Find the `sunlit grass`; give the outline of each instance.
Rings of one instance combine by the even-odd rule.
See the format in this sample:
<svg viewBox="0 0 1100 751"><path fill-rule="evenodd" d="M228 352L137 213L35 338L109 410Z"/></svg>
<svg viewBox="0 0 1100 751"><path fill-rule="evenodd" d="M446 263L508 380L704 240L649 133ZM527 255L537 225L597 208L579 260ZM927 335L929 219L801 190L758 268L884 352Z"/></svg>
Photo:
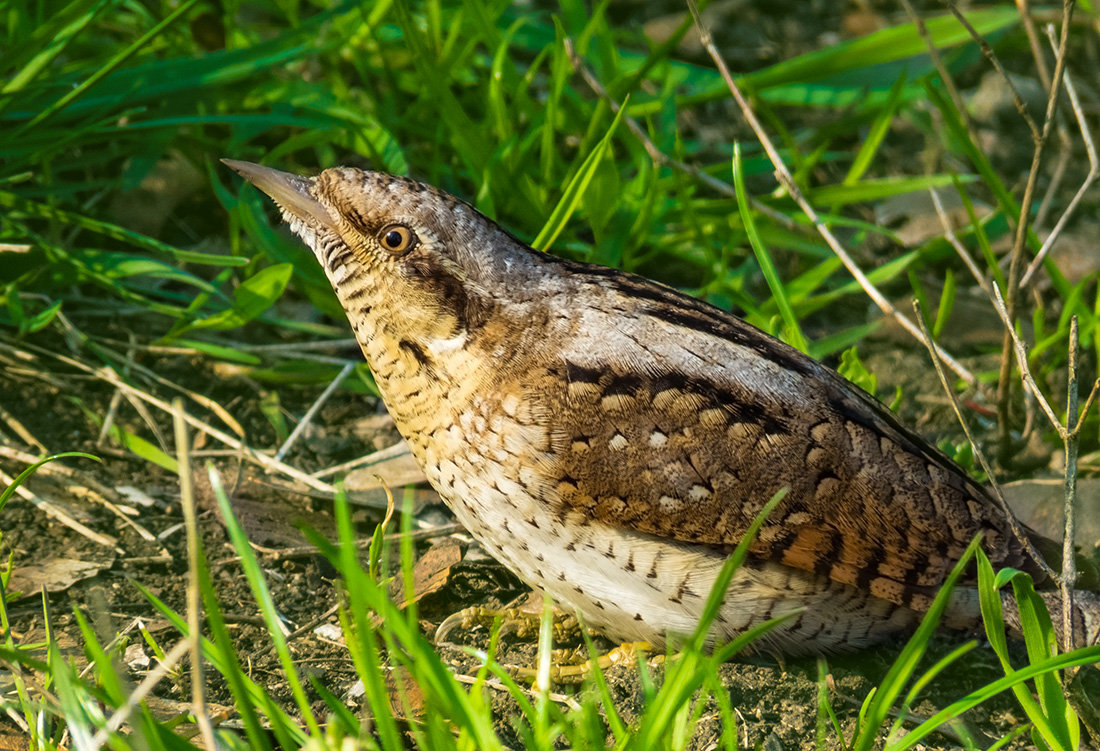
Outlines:
<svg viewBox="0 0 1100 751"><path fill-rule="evenodd" d="M29 249L0 253L0 327L5 338L60 332L99 364L125 370L116 351L96 341L97 315L133 329L146 343L178 347L232 364L277 391L331 381L338 366L247 349L244 343L345 337L342 313L313 258L281 229L266 201L219 165L218 158L250 159L295 172L348 164L414 175L468 199L521 237L555 253L643 272L721 305L817 357L844 355L844 374L875 389L854 348L876 325L818 314L864 303L861 291L771 178L772 169L755 142L710 143L686 123L729 96L719 77L708 67L675 59L675 44L647 43L636 31L610 25L604 7L565 1L555 12L523 12L507 2L201 4L75 0L47 15L41 4L11 1L0 24L0 243ZM716 669L739 645L711 654L694 642L664 668L659 685L647 674L646 709L632 724L620 718L604 677L598 670L578 694L579 710L571 710L528 690L495 661L491 648L473 688L459 683L419 629L415 603L402 610L386 594L381 531L375 537L367 572L359 565L347 505L337 503L338 542L315 540L340 573L344 604L340 621L370 709L369 722L320 685L297 677L293 658L276 636L282 670L295 698L292 706L281 706L244 673L207 570L199 571L208 638L201 645L210 665L223 676L244 728L218 737L230 748L295 748L307 742L335 749L347 737L371 748L429 747L504 748L481 685L499 680L518 706L518 734L529 747L681 748L712 699L723 723L722 745L736 748L738 720ZM792 165L802 190L853 246L893 240L860 209L896 195L933 187L959 191L972 221L956 231L1002 285L1003 274L993 248L1021 211L1014 176L999 175L935 73L925 42L912 24L898 24L746 75L742 81L764 119L783 129L782 156ZM106 730L132 687L118 666L120 644L103 646L80 621L93 670L84 675L54 645L20 644L12 637L5 609L0 657L15 678L16 699L6 706L34 729L33 742L42 749L89 744L97 733L110 734L112 748L193 748L174 722L155 717L143 704L132 709L129 736ZM1052 748L1071 748L1079 734L1073 708L1060 700L1058 671L1099 659L1096 650L1057 655L1048 649L1049 623L1032 607L1026 629L1029 665L1014 669L1004 651L995 584L1003 584L978 554L987 630L1006 675L961 698L886 747L911 748L948 720L1002 691L1013 691L1040 741ZM928 642L948 589L866 702L849 736L839 725L822 678L817 741L867 749L898 727L890 712L912 706L921 689L970 645L927 666ZM1098 347L1095 274L1072 285L1047 264L1051 287L1030 320L1036 345L1030 354L1045 376L1064 366L1069 315L1078 315L1085 347ZM918 271L952 280L926 310L937 310L935 332L940 334L964 278L940 236L908 248L895 247L865 270L875 285L925 298ZM879 164L895 121L938 143L954 167L927 174ZM979 56L961 24L947 14L927 19L927 34L941 49L952 51L951 71L972 70ZM271 634L280 633L263 574L239 530L226 515L237 554ZM968 22L994 43L1021 38L1017 11L1010 6L967 12ZM146 461L174 471L174 460L147 437L115 425L108 437ZM178 201L156 223L117 207L133 203L139 186L170 195L180 186ZM424 694L420 712L397 716L390 674L399 667ZM306 321L287 314L281 301L303 298L337 323ZM572 65L566 40L613 101L588 86ZM186 633L186 621L148 592L150 607ZM995 208L979 221L970 196L982 194ZM629 126L632 120L666 159L658 161ZM165 165L186 162L198 188ZM709 179L668 166L668 159L688 162ZM369 377L351 378L345 387L371 391ZM1029 602L1027 585L1012 579L1017 598ZM172 647L144 637L164 660ZM400 551L409 576L411 549Z"/></svg>

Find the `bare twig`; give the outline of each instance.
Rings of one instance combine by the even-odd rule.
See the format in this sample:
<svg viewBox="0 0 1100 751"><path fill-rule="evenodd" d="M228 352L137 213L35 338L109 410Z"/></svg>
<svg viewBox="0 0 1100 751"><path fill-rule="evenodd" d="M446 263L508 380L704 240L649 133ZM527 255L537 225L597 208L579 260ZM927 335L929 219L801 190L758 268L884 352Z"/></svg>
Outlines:
<svg viewBox="0 0 1100 751"><path fill-rule="evenodd" d="M937 191L934 187L929 189L934 207L944 229L946 239L960 257L980 287L989 294L990 291L990 282L982 272L970 253L957 237Z"/></svg>
<svg viewBox="0 0 1100 751"><path fill-rule="evenodd" d="M1030 6L1030 0L1016 0L1017 8L1025 30L1039 77L1044 90L1049 92L1051 85L1050 74L1035 25Z"/></svg>
<svg viewBox="0 0 1100 751"><path fill-rule="evenodd" d="M1059 433L1060 437L1064 437L1064 429L1048 401L1042 393L1031 372L1028 362L1026 347L1017 334L1010 318L1005 300L998 286L992 285L994 307L1000 316L1013 350L1022 381L1034 397L1050 423Z"/></svg>
<svg viewBox="0 0 1100 751"><path fill-rule="evenodd" d="M821 218L805 198L775 146L757 118L750 104L745 98L733 78L721 55L715 46L709 30L702 21L694 0L688 0L688 5L696 21L702 44L716 65L722 77L750 126L763 147L774 167L776 178L811 222L829 247L845 266L865 292L885 314L895 319L906 331L919 340L921 336L919 329L891 303L882 294L865 275ZM939 356L954 372L971 386L977 386L977 379L969 370L934 343Z"/></svg>
<svg viewBox="0 0 1100 751"><path fill-rule="evenodd" d="M1006 455L1011 445L1011 427L1009 414L1011 363L1010 352L1014 346L1012 338L1017 311L1017 304L1023 260L1023 254L1028 234L1030 210L1039 176L1042 154L1051 129L1055 120L1054 114L1056 109L1065 69L1070 24L1075 4L1073 0L1064 0L1062 33L1059 45L1042 128L1035 140L1032 160L1021 202L1014 243L1011 253L1005 293L1008 322L1002 345L1002 358L998 381L997 400L998 421L1000 433L1000 450Z"/></svg>
<svg viewBox="0 0 1100 751"><path fill-rule="evenodd" d="M275 454L275 460L282 460L304 430L311 422L314 416L357 365L349 361L340 372L316 399L298 424Z"/></svg>
<svg viewBox="0 0 1100 751"><path fill-rule="evenodd" d="M1021 278L1020 285L1027 286L1031 281L1086 193L1100 175L1100 161L1094 141L1080 102L1070 71L1066 70L1064 74L1064 84L1084 142L1090 166L1089 171L1084 181L1069 203ZM1051 45L1055 44L1052 27L1048 25L1047 32Z"/></svg>
<svg viewBox="0 0 1100 751"><path fill-rule="evenodd" d="M313 473L311 477L319 479L325 477L355 469L362 466L376 464L410 453L409 445L403 439L388 447L357 458L344 463L326 468Z"/></svg>
<svg viewBox="0 0 1100 751"><path fill-rule="evenodd" d="M951 12L979 46L982 52L1005 81L1012 94L1014 103L1018 112L1024 120L1032 134L1033 140L1039 139L1041 135L1039 127L1029 113L1026 103L1020 94L1008 73L1001 64L998 57L983 36L978 33L954 2L947 2ZM961 100L956 102L956 106L961 106ZM965 114L965 109L959 110Z"/></svg>
<svg viewBox="0 0 1100 751"><path fill-rule="evenodd" d="M1078 387L1079 329L1077 316L1072 316L1070 322L1068 360L1068 375L1066 429L1064 434L1065 464L1064 530L1061 579L1063 632L1067 646L1075 644L1073 610L1073 589L1077 576L1075 553L1075 514L1077 482L1078 432Z"/></svg>

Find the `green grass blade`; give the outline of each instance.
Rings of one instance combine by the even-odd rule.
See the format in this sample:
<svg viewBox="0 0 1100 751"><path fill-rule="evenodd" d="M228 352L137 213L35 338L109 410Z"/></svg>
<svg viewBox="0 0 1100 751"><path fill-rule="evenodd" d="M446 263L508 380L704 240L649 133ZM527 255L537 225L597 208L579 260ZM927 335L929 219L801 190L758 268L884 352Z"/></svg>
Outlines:
<svg viewBox="0 0 1100 751"><path fill-rule="evenodd" d="M194 6L198 0L186 0L159 23L128 46L114 55L94 73L78 86L64 95L54 103L42 110L15 133L16 137L37 126L86 92L153 39Z"/></svg>
<svg viewBox="0 0 1100 751"><path fill-rule="evenodd" d="M955 175L929 175L917 177L890 177L864 180L850 184L835 184L805 190L806 197L811 203L832 206L845 206L850 204L880 201L893 196L915 192L925 192L930 189L945 187L954 184ZM971 176L958 176L961 180L969 182L975 179Z"/></svg>
<svg viewBox="0 0 1100 751"><path fill-rule="evenodd" d="M264 620L267 624L286 679L299 710L311 733L316 736L321 735L321 731L299 677L285 637L281 629L279 616L255 554L234 515L219 474L211 467L209 471L210 481L227 530L241 560L241 566L251 589L260 607Z"/></svg>
<svg viewBox="0 0 1100 751"><path fill-rule="evenodd" d="M1024 683L1042 674L1100 662L1100 646L1094 646L1055 656L1027 666L1017 671L1011 671L1003 677L971 693L941 710L912 730L903 738L898 740L887 747L887 751L906 751L920 743L930 734L937 731L939 727L953 717L957 717L973 707L1008 689L1018 689Z"/></svg>
<svg viewBox="0 0 1100 751"><path fill-rule="evenodd" d="M110 0L81 0L65 7L61 14L35 31L30 40L6 52L7 59L19 66L19 70L0 89L0 113L11 100L9 95L20 92L32 81L60 54L65 50L66 46L90 24L107 5ZM30 60L22 61L21 57L29 53L34 53Z"/></svg>
<svg viewBox="0 0 1100 751"><path fill-rule="evenodd" d="M542 229L531 245L538 250L547 250L564 228L579 204L600 163L607 151L613 136L626 110L625 105L618 112L603 137L588 155L568 184L557 204L546 221Z"/></svg>
<svg viewBox="0 0 1100 751"><path fill-rule="evenodd" d="M891 88L885 104L875 118L843 181L844 185L853 185L858 183L870 167L893 122L894 116L901 102L901 97L906 85L907 78L904 71Z"/></svg>
<svg viewBox="0 0 1100 751"><path fill-rule="evenodd" d="M231 267L247 265L249 259L216 254L212 254L181 250L142 234L111 223L77 214L23 198L13 193L0 191L0 207L16 210L38 218L65 223L121 241L134 246L164 253L174 257L181 262L200 263Z"/></svg>
<svg viewBox="0 0 1100 751"><path fill-rule="evenodd" d="M47 456L22 470L7 487L0 491L0 510L1 512L20 485L43 465L56 460L71 457L77 457L91 459L97 462L103 461L97 456L82 452L64 452Z"/></svg>
<svg viewBox="0 0 1100 751"><path fill-rule="evenodd" d="M740 148L740 144L735 141L733 159L733 175L738 208L745 230L760 268L782 317L785 325L785 340L801 352L808 352L808 345L788 297L788 292L778 274L767 247L760 238L745 184Z"/></svg>
<svg viewBox="0 0 1100 751"><path fill-rule="evenodd" d="M926 651L928 643L950 601L951 594L957 581L976 552L980 551L980 536L975 536L943 584L914 634L900 653L866 705L864 714L852 746L853 751L866 751L874 746L880 729L888 716L896 698L913 675L919 661Z"/></svg>
<svg viewBox="0 0 1100 751"><path fill-rule="evenodd" d="M951 14L944 14L924 21L929 40L924 39L912 23L901 24L880 30L851 41L801 55L794 59L747 76L746 81L756 92L787 83L805 83L926 54L929 42L941 50L972 41L969 31ZM1001 7L967 12L967 20L980 35L986 36L1016 25L1020 22L1018 10L1012 7Z"/></svg>

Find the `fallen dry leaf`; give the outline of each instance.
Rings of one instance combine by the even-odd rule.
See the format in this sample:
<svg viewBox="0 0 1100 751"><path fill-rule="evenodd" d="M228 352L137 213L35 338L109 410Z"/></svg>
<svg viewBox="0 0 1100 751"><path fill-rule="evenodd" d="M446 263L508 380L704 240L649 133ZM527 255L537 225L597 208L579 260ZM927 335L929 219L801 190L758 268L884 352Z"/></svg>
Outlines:
<svg viewBox="0 0 1100 751"><path fill-rule="evenodd" d="M37 595L44 586L46 591L52 593L66 590L74 583L92 577L114 564L112 559L105 562L97 561L88 561L62 557L53 557L33 564L17 566L12 573L8 589L12 592L19 592L24 596Z"/></svg>

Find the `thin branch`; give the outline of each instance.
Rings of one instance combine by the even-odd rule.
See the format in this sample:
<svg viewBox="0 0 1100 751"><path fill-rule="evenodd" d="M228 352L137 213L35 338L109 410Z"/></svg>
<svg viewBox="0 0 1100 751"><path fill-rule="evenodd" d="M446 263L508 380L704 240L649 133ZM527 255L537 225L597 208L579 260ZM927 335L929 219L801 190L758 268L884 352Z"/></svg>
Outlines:
<svg viewBox="0 0 1100 751"><path fill-rule="evenodd" d="M1009 315L1006 303L998 286L995 283L992 287L994 306L1006 328L1006 334L1012 346L1023 383L1034 397L1050 423L1058 431L1060 438L1065 439L1065 429L1056 415L1034 379L1029 367L1026 347L1016 332Z"/></svg>
<svg viewBox="0 0 1100 751"><path fill-rule="evenodd" d="M1014 243L1011 253L1005 293L1008 323L1002 345L1002 358L998 381L997 400L1001 450L1006 454L1011 444L1009 411L1011 360L1008 355L1013 346L1010 334L1014 334L1014 323L1017 313L1017 304L1023 260L1023 255L1028 233L1030 211L1039 177L1042 153L1055 119L1054 115L1062 86L1063 75L1065 71L1070 24L1075 4L1073 0L1064 0L1062 35L1056 57L1055 70L1047 102L1047 106L1042 129L1035 141L1032 160L1021 204Z"/></svg>
<svg viewBox="0 0 1100 751"><path fill-rule="evenodd" d="M1026 104L1005 68L1001 64L999 59L987 41L970 23L954 2L947 2L952 13L979 46L982 52L1005 81L1012 94L1014 103L1017 111L1024 120L1032 134L1033 141L1039 139L1042 135L1038 126L1031 116ZM960 108L960 112L966 112L966 108ZM961 99L955 105L961 105Z"/></svg>
<svg viewBox="0 0 1100 751"><path fill-rule="evenodd" d="M1045 57L1042 52L1042 48L1031 12L1030 0L1016 0L1019 15L1026 33L1038 74L1044 90L1049 92L1051 85L1051 78Z"/></svg>
<svg viewBox="0 0 1100 751"><path fill-rule="evenodd" d="M1068 360L1068 373L1066 430L1064 434L1065 462L1064 528L1061 578L1063 631L1066 645L1074 646L1073 590L1077 577L1075 554L1075 513L1077 485L1077 462L1079 450L1077 432L1079 417L1078 408L1079 326L1077 316L1072 316L1070 322Z"/></svg>
<svg viewBox="0 0 1100 751"><path fill-rule="evenodd" d="M1100 175L1100 159L1089 127L1070 73L1067 69L1064 74L1064 84L1081 133L1090 165L1090 169L1084 181L1069 203L1037 254L1032 260L1021 279L1020 285L1026 287L1031 281L1086 193ZM1047 32L1051 45L1055 44L1053 33L1053 27L1048 25Z"/></svg>
<svg viewBox="0 0 1100 751"><path fill-rule="evenodd" d="M982 272L970 253L957 237L936 188L929 189L934 207L943 227L946 239L960 257L980 287L989 294L990 291L990 282Z"/></svg>
<svg viewBox="0 0 1100 751"><path fill-rule="evenodd" d="M906 331L919 340L921 336L918 328L892 304L882 294L865 275L803 195L772 141L758 120L750 104L745 98L733 78L721 55L715 46L709 30L703 22L694 0L687 1L699 29L700 38L747 121L757 137L775 168L776 178L815 227L828 246L841 261L864 291L884 313L894 318ZM977 386L977 378L966 368L937 345L933 345L944 362L960 377L972 386Z"/></svg>

